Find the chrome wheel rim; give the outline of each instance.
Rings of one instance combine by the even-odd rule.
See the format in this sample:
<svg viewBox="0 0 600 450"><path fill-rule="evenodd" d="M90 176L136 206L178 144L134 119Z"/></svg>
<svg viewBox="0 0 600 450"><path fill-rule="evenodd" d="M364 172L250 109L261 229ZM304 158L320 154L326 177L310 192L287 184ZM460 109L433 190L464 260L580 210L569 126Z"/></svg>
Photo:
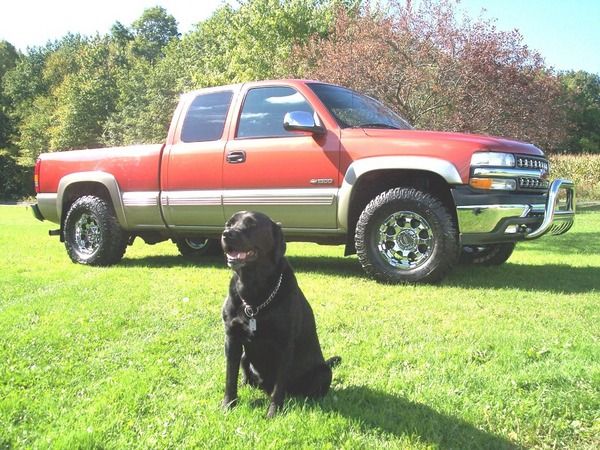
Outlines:
<svg viewBox="0 0 600 450"><path fill-rule="evenodd" d="M99 225L94 216L87 214L82 214L75 224L75 231L74 235L75 245L78 252L83 255L88 256L92 255L99 249L101 241L101 233Z"/></svg>
<svg viewBox="0 0 600 450"><path fill-rule="evenodd" d="M198 251L203 249L207 246L209 241L208 238L196 240L187 238L186 237L185 242L191 249Z"/></svg>
<svg viewBox="0 0 600 450"><path fill-rule="evenodd" d="M432 228L424 218L416 213L408 211L398 211L387 217L382 223L378 230L378 237L377 248L381 256L388 264L397 269L404 270L412 270L424 264L430 257L433 251L434 241Z"/></svg>

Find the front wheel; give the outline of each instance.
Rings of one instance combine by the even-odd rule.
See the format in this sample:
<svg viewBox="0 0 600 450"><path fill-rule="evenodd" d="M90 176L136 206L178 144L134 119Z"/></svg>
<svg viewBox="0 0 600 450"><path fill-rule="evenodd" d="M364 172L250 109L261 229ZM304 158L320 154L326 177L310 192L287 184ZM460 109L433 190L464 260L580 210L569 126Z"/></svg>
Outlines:
<svg viewBox="0 0 600 450"><path fill-rule="evenodd" d="M442 203L431 194L410 188L395 188L380 194L366 206L357 223L355 238L355 244L359 261L368 275L380 281L390 283L417 282L435 282L441 279L456 265L458 257L458 236L453 218Z"/></svg>
<svg viewBox="0 0 600 450"><path fill-rule="evenodd" d="M128 235L120 226L111 205L103 199L95 196L85 196L77 199L70 207L65 219L63 232L66 250L72 261L77 263L98 266L105 266L115 264L121 260L127 247Z"/></svg>

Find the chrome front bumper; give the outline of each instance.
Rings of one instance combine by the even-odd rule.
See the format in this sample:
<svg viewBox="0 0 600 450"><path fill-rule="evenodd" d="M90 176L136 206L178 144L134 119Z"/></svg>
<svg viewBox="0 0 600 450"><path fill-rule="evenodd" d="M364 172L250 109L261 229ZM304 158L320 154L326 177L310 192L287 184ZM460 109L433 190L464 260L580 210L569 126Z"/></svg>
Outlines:
<svg viewBox="0 0 600 450"><path fill-rule="evenodd" d="M545 204L497 204L457 206L457 213L459 229L464 243L490 242L538 238L548 233L555 235L566 233L573 226L575 213L575 189L572 180L558 179L551 183L547 195Z"/></svg>
<svg viewBox="0 0 600 450"><path fill-rule="evenodd" d="M558 235L566 233L573 226L575 215L575 190L573 181L562 179L558 179L551 184L548 191L548 197L544 213L544 218L541 225L535 230L525 235L525 239L535 239L547 233L554 235ZM564 189L564 203L560 204L560 194Z"/></svg>

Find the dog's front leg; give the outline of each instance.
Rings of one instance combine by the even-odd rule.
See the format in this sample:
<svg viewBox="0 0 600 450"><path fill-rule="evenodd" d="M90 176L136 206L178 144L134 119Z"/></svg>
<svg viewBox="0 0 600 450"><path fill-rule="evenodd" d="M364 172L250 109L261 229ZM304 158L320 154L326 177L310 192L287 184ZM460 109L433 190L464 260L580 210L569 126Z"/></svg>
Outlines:
<svg viewBox="0 0 600 450"><path fill-rule="evenodd" d="M223 408L228 409L234 406L237 402L237 392L238 376L242 351L242 345L239 339L226 334L225 344L226 364L226 378L225 393L223 401Z"/></svg>
<svg viewBox="0 0 600 450"><path fill-rule="evenodd" d="M279 366L277 372L274 388L271 394L271 399L267 415L268 419L275 416L278 410L282 408L287 388L287 383L289 376L289 371L291 367L294 355L294 347L291 341L286 347L281 357Z"/></svg>

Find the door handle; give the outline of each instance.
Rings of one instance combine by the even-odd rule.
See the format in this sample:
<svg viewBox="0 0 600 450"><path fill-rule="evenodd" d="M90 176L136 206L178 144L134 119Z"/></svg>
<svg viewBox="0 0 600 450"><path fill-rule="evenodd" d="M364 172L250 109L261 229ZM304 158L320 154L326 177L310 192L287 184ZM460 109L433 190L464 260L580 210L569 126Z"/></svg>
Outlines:
<svg viewBox="0 0 600 450"><path fill-rule="evenodd" d="M234 151L228 152L226 156L227 162L231 164L235 164L244 163L246 160L246 155L245 151L241 150L239 151Z"/></svg>

